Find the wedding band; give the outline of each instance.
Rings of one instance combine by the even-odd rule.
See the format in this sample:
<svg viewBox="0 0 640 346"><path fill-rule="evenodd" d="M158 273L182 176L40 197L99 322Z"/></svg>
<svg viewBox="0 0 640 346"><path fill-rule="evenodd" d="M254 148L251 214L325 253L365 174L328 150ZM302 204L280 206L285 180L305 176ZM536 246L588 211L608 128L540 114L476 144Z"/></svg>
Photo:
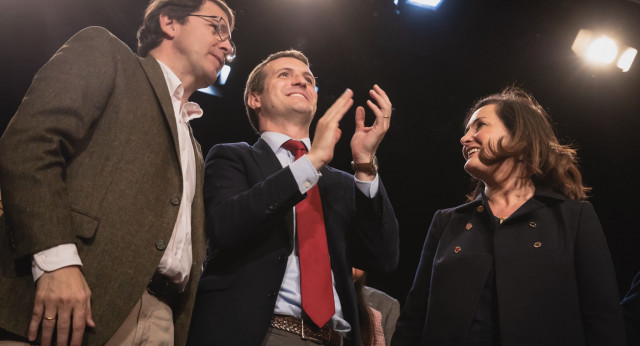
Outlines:
<svg viewBox="0 0 640 346"><path fill-rule="evenodd" d="M385 118L390 118L390 116L382 116Z"/></svg>
<svg viewBox="0 0 640 346"><path fill-rule="evenodd" d="M48 320L54 320L57 318L55 317L49 317L43 316L43 319Z"/></svg>

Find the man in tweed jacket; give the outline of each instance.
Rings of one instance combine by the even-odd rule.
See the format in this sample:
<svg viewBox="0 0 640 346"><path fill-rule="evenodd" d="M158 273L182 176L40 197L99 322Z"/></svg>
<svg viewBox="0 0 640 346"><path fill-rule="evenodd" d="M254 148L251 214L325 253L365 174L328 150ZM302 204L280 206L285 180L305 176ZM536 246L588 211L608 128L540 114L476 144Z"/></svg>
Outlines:
<svg viewBox="0 0 640 346"><path fill-rule="evenodd" d="M0 140L0 176L7 224L0 234L0 340L34 341L46 345L51 343L79 345L126 344L137 332L136 317L129 326L127 316L143 315L150 300L157 311L169 316L162 342L184 344L194 299L195 287L192 283L199 276L205 243L202 193L203 161L199 145L192 136L188 120L202 114L201 108L187 100L195 90L213 83L226 58L235 53L230 36L234 20L232 10L221 0L151 0L139 33L138 57L119 40L103 28L93 27L82 30L69 40L37 74L20 107ZM154 289L146 292L152 280Z"/></svg>

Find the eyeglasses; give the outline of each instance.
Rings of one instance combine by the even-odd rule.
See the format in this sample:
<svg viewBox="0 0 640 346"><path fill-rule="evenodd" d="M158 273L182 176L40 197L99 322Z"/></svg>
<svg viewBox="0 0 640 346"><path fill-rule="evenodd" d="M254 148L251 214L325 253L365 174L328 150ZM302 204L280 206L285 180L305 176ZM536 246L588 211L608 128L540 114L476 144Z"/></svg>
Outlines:
<svg viewBox="0 0 640 346"><path fill-rule="evenodd" d="M226 21L223 17L219 16L202 15L194 14L190 14L186 16L192 16L202 18L206 21L210 23L209 25L213 28L214 33L218 36L221 42L228 40L231 46L231 51L225 54L225 63L231 63L235 59L236 55L236 48L231 38L231 31ZM210 21L205 18L211 18L214 21Z"/></svg>

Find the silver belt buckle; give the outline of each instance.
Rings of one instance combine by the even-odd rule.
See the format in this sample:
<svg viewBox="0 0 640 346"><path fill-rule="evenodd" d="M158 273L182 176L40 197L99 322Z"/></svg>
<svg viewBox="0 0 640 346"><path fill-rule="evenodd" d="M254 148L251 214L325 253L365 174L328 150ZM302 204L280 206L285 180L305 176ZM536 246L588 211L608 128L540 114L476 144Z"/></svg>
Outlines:
<svg viewBox="0 0 640 346"><path fill-rule="evenodd" d="M321 343L321 344L325 344L324 343L322 340L312 337L305 335L304 322L304 318L301 318L301 338L304 340L309 340Z"/></svg>

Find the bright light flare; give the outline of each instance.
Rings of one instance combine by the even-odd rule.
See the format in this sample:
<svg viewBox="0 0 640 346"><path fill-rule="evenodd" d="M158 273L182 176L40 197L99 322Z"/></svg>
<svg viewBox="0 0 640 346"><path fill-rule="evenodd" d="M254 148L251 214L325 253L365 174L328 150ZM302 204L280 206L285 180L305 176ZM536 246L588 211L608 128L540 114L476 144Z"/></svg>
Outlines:
<svg viewBox="0 0 640 346"><path fill-rule="evenodd" d="M225 85L229 75L231 71L231 67L228 65L224 65L221 70L218 77L218 81L220 85Z"/></svg>
<svg viewBox="0 0 640 346"><path fill-rule="evenodd" d="M443 0L407 0L407 4L411 4L417 6L429 8L437 8Z"/></svg>
<svg viewBox="0 0 640 346"><path fill-rule="evenodd" d="M589 62L596 64L610 64L615 61L615 60L618 55L618 49L617 45L614 40L604 35L603 35L593 41L587 48L585 52L585 59Z"/></svg>
<svg viewBox="0 0 640 346"><path fill-rule="evenodd" d="M617 65L623 72L628 72L636 56L638 51L636 49L629 47L623 52L618 60Z"/></svg>

